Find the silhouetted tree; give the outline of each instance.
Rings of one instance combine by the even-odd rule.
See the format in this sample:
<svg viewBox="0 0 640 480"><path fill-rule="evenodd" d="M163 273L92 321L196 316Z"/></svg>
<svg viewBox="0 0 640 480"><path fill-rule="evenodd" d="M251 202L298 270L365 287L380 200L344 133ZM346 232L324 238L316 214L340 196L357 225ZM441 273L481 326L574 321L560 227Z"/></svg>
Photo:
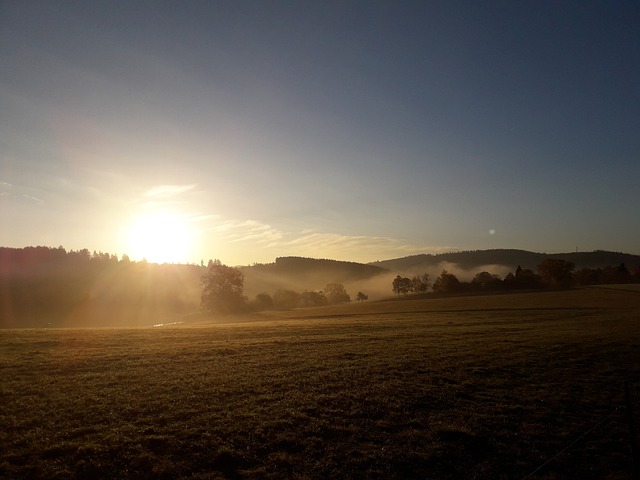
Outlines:
<svg viewBox="0 0 640 480"><path fill-rule="evenodd" d="M266 293L257 294L253 303L253 308L256 310L268 310L274 307L274 303L272 297Z"/></svg>
<svg viewBox="0 0 640 480"><path fill-rule="evenodd" d="M501 283L500 287L496 284L496 288L511 289L535 289L543 287L541 277L529 269L523 269L519 264L514 274L509 272Z"/></svg>
<svg viewBox="0 0 640 480"><path fill-rule="evenodd" d="M430 283L429 274L425 273L421 275L416 275L412 277L411 281L412 283L412 287L411 291L417 293L426 293L429 287Z"/></svg>
<svg viewBox="0 0 640 480"><path fill-rule="evenodd" d="M273 303L275 308L282 309L291 309L297 307L298 305L300 295L296 292L291 290L280 289L275 292L273 296Z"/></svg>
<svg viewBox="0 0 640 480"><path fill-rule="evenodd" d="M499 276L485 271L476 274L473 279L471 283L473 287L477 289L488 290L493 290L501 288L502 283Z"/></svg>
<svg viewBox="0 0 640 480"><path fill-rule="evenodd" d="M412 291L413 285L412 280L406 277L402 277L399 275L397 275L392 284L392 289L395 295L406 295Z"/></svg>
<svg viewBox="0 0 640 480"><path fill-rule="evenodd" d="M344 303L348 303L351 301L350 297L346 291L345 287L341 284L337 283L330 283L325 286L324 293L329 303L333 304Z"/></svg>
<svg viewBox="0 0 640 480"><path fill-rule="evenodd" d="M559 259L548 258L538 265L538 271L544 283L548 286L553 288L566 287L570 286L573 282L573 272L575 265L571 262Z"/></svg>
<svg viewBox="0 0 640 480"><path fill-rule="evenodd" d="M623 262L617 267L607 267L605 275L607 277L608 283L614 283L625 284L630 282L631 276L629 271Z"/></svg>
<svg viewBox="0 0 640 480"><path fill-rule="evenodd" d="M304 307L319 306L325 305L328 303L328 299L326 297L323 292L309 291L305 291L300 295L299 300L299 305Z"/></svg>
<svg viewBox="0 0 640 480"><path fill-rule="evenodd" d="M629 270L623 262L618 267L610 266L594 269L586 268L576 271L573 275L574 282L579 285L614 284L618 284L635 283L640 282L640 267L636 267Z"/></svg>
<svg viewBox="0 0 640 480"><path fill-rule="evenodd" d="M543 287L543 282L541 276L536 274L530 269L522 269L517 274L515 278L515 287L519 289L535 289Z"/></svg>
<svg viewBox="0 0 640 480"><path fill-rule="evenodd" d="M205 273L202 278L202 283L203 289L201 299L201 306L204 311L226 314L241 311L245 306L246 300L243 294L243 284L244 278L242 273L239 269L222 264L219 260L211 261L210 259Z"/></svg>
<svg viewBox="0 0 640 480"><path fill-rule="evenodd" d="M574 281L577 285L594 285L602 283L603 273L602 269L598 268L598 269L584 268L573 273Z"/></svg>
<svg viewBox="0 0 640 480"><path fill-rule="evenodd" d="M435 293L450 293L458 291L460 288L460 283L456 276L447 272L446 270L443 270L441 274L435 281L433 285L433 289Z"/></svg>
<svg viewBox="0 0 640 480"><path fill-rule="evenodd" d="M516 288L516 278L514 274L515 273L509 272L505 277L503 281L503 288L507 289L511 289Z"/></svg>
<svg viewBox="0 0 640 480"><path fill-rule="evenodd" d="M356 300L359 302L362 302L368 300L368 296L362 292L358 292L356 296Z"/></svg>

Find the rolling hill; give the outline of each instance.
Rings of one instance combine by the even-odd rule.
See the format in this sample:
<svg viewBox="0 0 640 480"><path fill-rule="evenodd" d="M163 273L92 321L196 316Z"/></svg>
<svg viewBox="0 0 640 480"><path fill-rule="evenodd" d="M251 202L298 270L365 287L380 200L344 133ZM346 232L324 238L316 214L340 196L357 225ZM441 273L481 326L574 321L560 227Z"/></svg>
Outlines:
<svg viewBox="0 0 640 480"><path fill-rule="evenodd" d="M574 263L577 269L586 268L600 268L619 265L623 263L629 267L640 265L640 256L630 254L597 250L590 252L576 252L548 254L512 249L495 249L491 250L482 250L457 252L438 254L423 254L369 263L369 265L383 268L393 271L403 272L421 270L431 270L443 264L451 264L462 270L480 269L486 266L500 266L505 267L512 271L516 269L518 265L525 269L536 271L538 265L547 258L563 259Z"/></svg>
<svg viewBox="0 0 640 480"><path fill-rule="evenodd" d="M245 292L250 298L258 293L265 292L271 293L280 289L288 289L296 291L320 291L329 283L341 283L348 287L358 288L355 286L389 273L388 269L378 266L352 262L300 257L279 257L272 263L255 265L246 267L240 267L245 277Z"/></svg>

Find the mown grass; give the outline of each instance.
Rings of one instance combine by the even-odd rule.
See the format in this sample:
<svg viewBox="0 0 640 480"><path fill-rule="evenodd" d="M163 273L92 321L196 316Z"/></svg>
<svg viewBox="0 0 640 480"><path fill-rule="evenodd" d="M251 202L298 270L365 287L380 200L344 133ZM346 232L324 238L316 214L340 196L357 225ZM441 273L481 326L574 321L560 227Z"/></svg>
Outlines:
<svg viewBox="0 0 640 480"><path fill-rule="evenodd" d="M239 323L158 329L46 330L0 331L0 478L145 478L152 479L329 478L522 479L596 424L596 428L530 478L629 478L630 460L624 406L623 381L636 381L632 393L637 400L640 381L640 295L634 292L590 289L578 291L375 303L290 312L271 312Z"/></svg>

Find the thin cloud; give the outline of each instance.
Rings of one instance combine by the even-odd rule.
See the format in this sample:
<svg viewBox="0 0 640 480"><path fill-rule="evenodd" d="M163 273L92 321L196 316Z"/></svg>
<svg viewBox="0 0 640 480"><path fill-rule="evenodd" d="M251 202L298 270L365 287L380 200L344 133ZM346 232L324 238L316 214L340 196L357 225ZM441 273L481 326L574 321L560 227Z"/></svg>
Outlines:
<svg viewBox="0 0 640 480"><path fill-rule="evenodd" d="M143 197L156 197L165 198L175 196L191 190L195 188L197 184L191 184L187 185L159 185L151 188L144 192Z"/></svg>
<svg viewBox="0 0 640 480"><path fill-rule="evenodd" d="M0 188L8 188L12 187L12 184L8 183L9 182L0 181ZM12 196L12 194L10 192L6 191L0 191L0 196Z"/></svg>
<svg viewBox="0 0 640 480"><path fill-rule="evenodd" d="M25 190L30 191L33 189L27 189L18 187L16 192L8 191L6 190L0 191L0 197L4 197L21 198L29 200L34 202L41 203L43 202L42 199L35 196L23 193L20 193L20 190ZM0 181L0 188L7 188L11 190L14 187L11 183Z"/></svg>
<svg viewBox="0 0 640 480"><path fill-rule="evenodd" d="M293 239L283 246L306 252L317 252L328 251L343 258L360 258L365 257L373 259L387 256L408 255L433 251L433 247L422 246L405 243L395 238L376 236L355 236L332 233L305 233L301 236Z"/></svg>
<svg viewBox="0 0 640 480"><path fill-rule="evenodd" d="M245 220L243 221L229 221L216 225L211 229L217 234L216 236L230 242L253 242L262 246L270 246L277 242L283 238L283 233L270 225L252 220Z"/></svg>
<svg viewBox="0 0 640 480"><path fill-rule="evenodd" d="M330 258L338 260L365 261L364 262L423 253L436 253L452 250L448 247L437 247L411 244L392 237L346 235L335 233L320 233L306 229L298 233L282 231L270 225L253 220L233 220L217 223L208 229L221 242L239 244L247 244L264 252L273 252L276 256L289 255L294 255L317 258Z"/></svg>

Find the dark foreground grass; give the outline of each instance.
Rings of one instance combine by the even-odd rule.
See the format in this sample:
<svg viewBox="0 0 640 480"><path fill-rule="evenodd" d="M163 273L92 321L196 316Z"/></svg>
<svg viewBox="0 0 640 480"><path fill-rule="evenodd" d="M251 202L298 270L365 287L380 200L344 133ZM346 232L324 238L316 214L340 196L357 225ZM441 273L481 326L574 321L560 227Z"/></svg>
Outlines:
<svg viewBox="0 0 640 480"><path fill-rule="evenodd" d="M463 310L439 309L425 301L402 310L383 303L340 312L332 309L330 318L295 319L294 312L263 322L160 329L102 330L29 330L0 332L0 478L133 478L166 479L260 478L519 479L527 475L590 429L598 426L530 478L629 479L630 461L624 406L624 380L640 381L640 312L637 292L615 292L619 300L599 309L596 295L611 295L597 290L585 290L567 308L555 293L540 297L536 307L507 296L487 310L486 300L476 300L482 309L474 310L472 299ZM308 309L298 315L314 316ZM637 386L631 391L639 401Z"/></svg>

